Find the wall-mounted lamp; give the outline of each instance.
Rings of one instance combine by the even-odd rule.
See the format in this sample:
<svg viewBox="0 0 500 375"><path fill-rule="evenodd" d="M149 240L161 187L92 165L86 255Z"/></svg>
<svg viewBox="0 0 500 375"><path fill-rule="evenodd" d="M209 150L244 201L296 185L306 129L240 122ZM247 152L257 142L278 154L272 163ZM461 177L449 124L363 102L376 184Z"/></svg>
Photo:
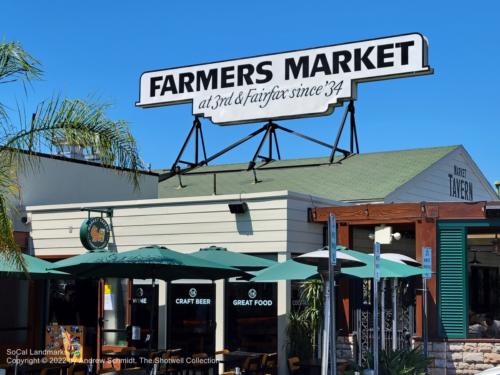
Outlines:
<svg viewBox="0 0 500 375"><path fill-rule="evenodd" d="M241 214L245 213L248 209L248 207L246 203L244 202L239 202L237 203L229 203L228 205L229 209L232 214Z"/></svg>
<svg viewBox="0 0 500 375"><path fill-rule="evenodd" d="M401 233L398 232L392 233L392 227L383 224L375 227L375 232L368 235L368 237L372 240L381 244L391 244L393 239L396 240L400 240L402 237Z"/></svg>

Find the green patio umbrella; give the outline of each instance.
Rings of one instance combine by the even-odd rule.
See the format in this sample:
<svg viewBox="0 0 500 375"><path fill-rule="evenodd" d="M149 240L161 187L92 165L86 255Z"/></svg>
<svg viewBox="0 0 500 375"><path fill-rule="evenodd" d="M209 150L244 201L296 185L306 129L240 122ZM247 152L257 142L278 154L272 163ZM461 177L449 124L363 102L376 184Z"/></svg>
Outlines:
<svg viewBox="0 0 500 375"><path fill-rule="evenodd" d="M152 279L152 287L155 288L155 279L169 281L179 279L191 279L196 278L213 280L238 276L246 275L243 271L221 264L171 250L165 247L157 246L149 246L133 250L119 253L102 250L90 252L61 261L54 264L54 269L66 271L78 277L97 278L121 278ZM153 322L153 314L150 314L150 332L152 332ZM151 308L156 302L152 297ZM148 341L151 349L152 339Z"/></svg>
<svg viewBox="0 0 500 375"><path fill-rule="evenodd" d="M10 260L3 254L0 254L0 279L59 279L69 277L68 273L47 269L55 264L38 258L24 254L23 255L24 262L26 267L26 271Z"/></svg>
<svg viewBox="0 0 500 375"><path fill-rule="evenodd" d="M215 246L211 246L207 248L203 248L196 252L189 254L200 259L216 262L221 264L239 269L243 271L256 271L268 267L276 265L277 262L259 257L246 254L227 250L227 248Z"/></svg>
<svg viewBox="0 0 500 375"><path fill-rule="evenodd" d="M77 277L96 278L124 278L147 279L159 279L167 281L179 279L190 279L194 278L214 280L224 278L244 275L245 273L239 270L220 263L198 258L188 254L184 254L161 246L149 246L125 252L114 252L103 250L90 252L63 260L52 264L52 269L68 272Z"/></svg>
<svg viewBox="0 0 500 375"><path fill-rule="evenodd" d="M316 277L319 277L316 266L313 266L297 262L291 259L285 262L279 263L258 272L257 272L255 277L251 279L251 281L258 282L270 282L284 280L304 280Z"/></svg>
<svg viewBox="0 0 500 375"><path fill-rule="evenodd" d="M415 267L405 264L381 258L380 261L380 278L403 278L420 275L423 273L423 268ZM342 252L344 252L357 258L365 262L365 266L346 268L341 270L341 273L344 274L360 278L374 278L374 261L373 255L352 250L347 250L347 249Z"/></svg>

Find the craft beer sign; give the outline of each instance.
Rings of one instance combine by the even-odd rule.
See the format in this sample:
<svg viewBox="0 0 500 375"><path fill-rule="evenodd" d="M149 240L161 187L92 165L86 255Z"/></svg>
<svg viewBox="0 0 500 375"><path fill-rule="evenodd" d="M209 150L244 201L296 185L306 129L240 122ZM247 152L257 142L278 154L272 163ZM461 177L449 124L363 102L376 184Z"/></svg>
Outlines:
<svg viewBox="0 0 500 375"><path fill-rule="evenodd" d="M265 120L293 118L329 114L335 106L341 105L344 100L356 99L356 83L362 82L420 75L432 73L432 69L427 65L427 41L420 33L409 34L317 48L197 65L146 72L142 74L140 81L140 100L135 104L140 107L150 107L193 102L193 114L208 118L218 124L233 124Z"/></svg>

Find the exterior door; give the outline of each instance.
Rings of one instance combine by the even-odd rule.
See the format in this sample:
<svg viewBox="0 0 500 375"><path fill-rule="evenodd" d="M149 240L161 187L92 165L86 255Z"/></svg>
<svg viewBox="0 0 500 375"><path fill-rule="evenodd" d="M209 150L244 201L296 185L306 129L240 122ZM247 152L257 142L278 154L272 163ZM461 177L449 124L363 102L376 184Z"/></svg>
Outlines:
<svg viewBox="0 0 500 375"><path fill-rule="evenodd" d="M234 282L228 283L226 289L228 296L227 300L228 302L226 325L226 341L227 345L230 350L239 350L257 352L277 352L277 287L276 283L256 283Z"/></svg>
<svg viewBox="0 0 500 375"><path fill-rule="evenodd" d="M215 284L170 284L168 293L169 305L169 323L168 327L169 337L168 344L169 348L182 348L187 355L195 353L202 353L212 354L215 350Z"/></svg>

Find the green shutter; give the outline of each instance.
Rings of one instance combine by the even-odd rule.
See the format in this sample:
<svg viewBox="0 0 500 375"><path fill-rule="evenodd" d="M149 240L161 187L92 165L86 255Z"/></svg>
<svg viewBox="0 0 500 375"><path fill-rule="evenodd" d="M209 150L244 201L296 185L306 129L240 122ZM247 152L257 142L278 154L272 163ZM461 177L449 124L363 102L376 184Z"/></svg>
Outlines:
<svg viewBox="0 0 500 375"><path fill-rule="evenodd" d="M468 285L467 280L466 235L466 231L465 227L457 227L453 228L439 228L439 239L438 266L439 264L438 279L439 296L438 305L440 336L448 338L467 338L468 311L467 292Z"/></svg>

